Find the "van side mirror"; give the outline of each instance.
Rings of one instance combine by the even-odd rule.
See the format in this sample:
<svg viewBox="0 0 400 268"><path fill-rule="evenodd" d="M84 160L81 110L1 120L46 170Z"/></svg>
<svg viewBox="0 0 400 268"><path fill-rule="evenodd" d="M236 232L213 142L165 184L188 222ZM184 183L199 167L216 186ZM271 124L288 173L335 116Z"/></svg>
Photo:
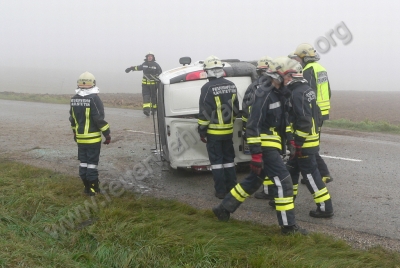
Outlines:
<svg viewBox="0 0 400 268"><path fill-rule="evenodd" d="M183 57L179 59L179 63L183 65L183 66L188 65L191 63L191 58L189 57Z"/></svg>

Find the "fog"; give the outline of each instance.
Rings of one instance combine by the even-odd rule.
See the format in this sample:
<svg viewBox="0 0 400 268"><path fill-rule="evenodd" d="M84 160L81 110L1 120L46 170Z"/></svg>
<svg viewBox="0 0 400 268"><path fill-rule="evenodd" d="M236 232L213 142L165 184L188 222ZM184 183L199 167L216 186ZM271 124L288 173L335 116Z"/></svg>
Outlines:
<svg viewBox="0 0 400 268"><path fill-rule="evenodd" d="M163 70L179 67L179 57L189 56L195 61L214 55L222 59L256 60L265 55L273 57L284 56L294 51L298 44L306 42L313 44L320 39L320 63L327 69L332 90L348 90L389 91L400 90L393 81L398 69L400 40L398 28L400 24L400 2L388 0L376 1L344 0L330 1L265 1L207 0L197 1L187 0L107 1L103 0L67 1L39 0L35 1L18 0L0 2L0 91L64 94L73 93L76 86L76 81L81 73L88 71L94 74L101 92L108 93L140 93L142 72L124 73L127 67L141 64L147 51L152 51ZM334 29L342 22L342 29ZM330 51L325 51L329 43Z"/></svg>

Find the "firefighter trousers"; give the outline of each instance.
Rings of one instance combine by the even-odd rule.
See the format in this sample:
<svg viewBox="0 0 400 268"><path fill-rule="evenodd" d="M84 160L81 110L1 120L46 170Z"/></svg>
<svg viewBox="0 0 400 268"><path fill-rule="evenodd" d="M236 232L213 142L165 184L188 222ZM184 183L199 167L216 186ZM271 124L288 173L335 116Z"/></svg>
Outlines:
<svg viewBox="0 0 400 268"><path fill-rule="evenodd" d="M155 84L142 84L142 88L143 106L143 112L148 112L149 114L151 110L154 111L157 107L157 85Z"/></svg>
<svg viewBox="0 0 400 268"><path fill-rule="evenodd" d="M78 159L80 160L79 171L79 175L86 187L86 183L90 183L98 180L98 165L101 147L101 143L97 143L93 144L78 144Z"/></svg>
<svg viewBox="0 0 400 268"><path fill-rule="evenodd" d="M295 219L293 195L293 187L291 178L278 150L269 150L267 151L263 151L263 158L264 168L261 174L257 175L252 172L241 182L239 183L227 194L222 203L225 209L232 213L240 206L245 199L257 191L262 184L264 180L267 176L271 182L269 186L274 196L278 221L280 226L291 226L296 224Z"/></svg>
<svg viewBox="0 0 400 268"><path fill-rule="evenodd" d="M206 145L209 158L211 165L214 182L214 187L217 194L225 194L229 192L236 184L236 174L234 161L235 155L232 138L232 136L227 139L222 139L219 137L213 137L217 135L211 135L207 134L207 143Z"/></svg>
<svg viewBox="0 0 400 268"><path fill-rule="evenodd" d="M302 157L296 157L288 161L286 165L288 169L293 181L293 185L298 185L300 172L306 181L306 185L309 191L313 196L315 202L318 210L325 212L333 212L333 207L331 198L328 190L325 184L322 180L318 167L315 153L306 153L302 152Z"/></svg>

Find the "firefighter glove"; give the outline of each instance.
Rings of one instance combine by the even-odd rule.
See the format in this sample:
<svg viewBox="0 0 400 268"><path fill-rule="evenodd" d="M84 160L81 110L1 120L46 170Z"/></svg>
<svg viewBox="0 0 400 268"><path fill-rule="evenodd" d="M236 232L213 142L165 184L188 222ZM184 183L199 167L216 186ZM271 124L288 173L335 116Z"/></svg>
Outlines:
<svg viewBox="0 0 400 268"><path fill-rule="evenodd" d="M202 134L200 134L200 139L203 143L207 143L206 135Z"/></svg>
<svg viewBox="0 0 400 268"><path fill-rule="evenodd" d="M260 175L263 168L262 152L257 154L252 154L252 159L250 163L250 168L255 174Z"/></svg>
<svg viewBox="0 0 400 268"><path fill-rule="evenodd" d="M126 69L125 72L128 73L132 70L132 67L130 67Z"/></svg>
<svg viewBox="0 0 400 268"><path fill-rule="evenodd" d="M106 145L110 144L111 140L111 136L109 135L105 136L106 140L102 143Z"/></svg>
<svg viewBox="0 0 400 268"><path fill-rule="evenodd" d="M302 157L302 153L301 151L302 147L300 145L296 144L294 140L292 140L291 139L290 144L288 147L290 152L290 159L292 159L296 157Z"/></svg>

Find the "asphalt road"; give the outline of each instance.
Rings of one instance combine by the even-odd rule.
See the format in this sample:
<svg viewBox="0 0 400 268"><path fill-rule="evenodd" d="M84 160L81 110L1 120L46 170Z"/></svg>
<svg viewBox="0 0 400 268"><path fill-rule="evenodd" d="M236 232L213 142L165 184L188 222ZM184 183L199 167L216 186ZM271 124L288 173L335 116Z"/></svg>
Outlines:
<svg viewBox="0 0 400 268"><path fill-rule="evenodd" d="M329 129L323 129L321 153L330 169L334 181L327 185L333 201L335 216L331 219L315 219L308 216L308 211L315 208L312 197L304 185L299 185L299 195L295 202L296 216L299 224L313 231L321 231L344 239L361 247L379 244L400 251L400 206L399 189L400 183L397 177L400 157L400 144L398 136ZM76 158L77 150L68 121L68 105L49 104L0 100L0 120L2 127L0 133L0 156L52 169L57 172L67 172L77 176L78 162ZM127 177L139 165L152 156L151 150L154 146L153 123L151 118L146 118L141 111L122 109L106 108L106 119L111 127L112 144L102 147L99 167L102 180L117 181ZM128 184L136 191L160 197L176 199L202 209L209 209L220 202L214 195L211 173L197 173L170 171L165 163L150 161L150 175L144 180L130 180ZM269 224L277 224L274 210L268 206L268 202L251 197L233 214L233 218L256 221ZM238 181L245 177L247 173L238 173Z"/></svg>

